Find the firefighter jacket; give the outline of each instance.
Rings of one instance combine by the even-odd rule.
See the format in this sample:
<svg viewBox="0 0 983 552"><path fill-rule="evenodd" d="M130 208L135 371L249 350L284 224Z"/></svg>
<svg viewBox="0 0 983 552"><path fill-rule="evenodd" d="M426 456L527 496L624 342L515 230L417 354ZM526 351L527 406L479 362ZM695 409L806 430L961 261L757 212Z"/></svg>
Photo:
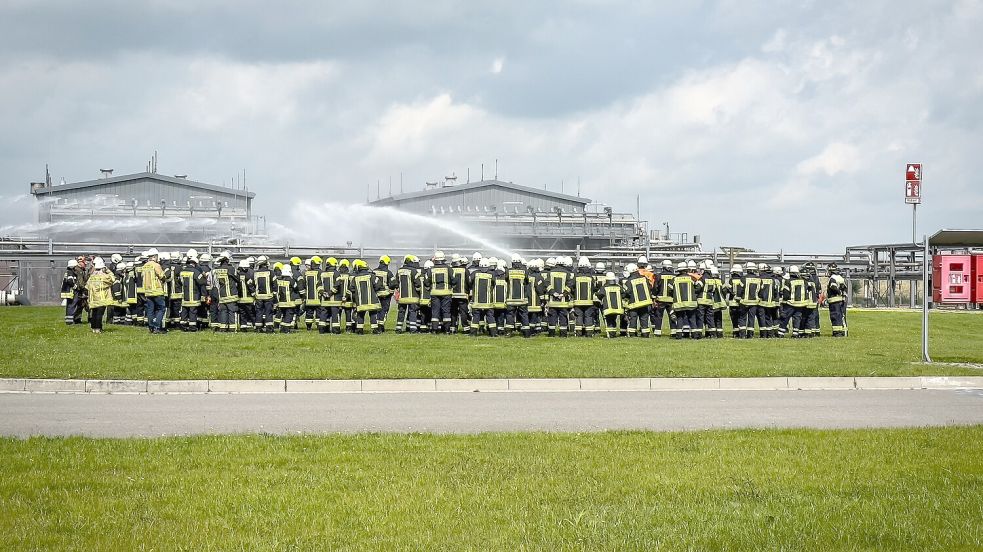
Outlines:
<svg viewBox="0 0 983 552"><path fill-rule="evenodd" d="M397 300L398 304L417 304L420 302L421 282L421 271L415 262L410 261L397 270L396 275L397 286L399 294Z"/></svg>
<svg viewBox="0 0 983 552"><path fill-rule="evenodd" d="M308 306L321 306L321 280L319 267L309 267L303 273L304 282L303 293L305 301Z"/></svg>
<svg viewBox="0 0 983 552"><path fill-rule="evenodd" d="M629 274L622 282L622 287L624 291L625 301L624 308L628 310L644 309L649 307L653 304L652 300L651 289L648 278L638 270Z"/></svg>
<svg viewBox="0 0 983 552"><path fill-rule="evenodd" d="M269 267L264 265L256 269L253 273L253 278L255 293L255 298L260 301L267 301L273 299L275 295L275 276Z"/></svg>
<svg viewBox="0 0 983 552"><path fill-rule="evenodd" d="M159 263L149 260L140 268L142 288L144 295L148 297L160 297L166 294L164 285L165 279L165 274Z"/></svg>
<svg viewBox="0 0 983 552"><path fill-rule="evenodd" d="M74 299L75 296L79 291L80 282L76 273L73 269L68 269L64 275L61 287L60 298L69 300Z"/></svg>
<svg viewBox="0 0 983 552"><path fill-rule="evenodd" d="M572 301L573 306L582 307L593 306L596 289L596 284L593 272L589 269L580 269L575 272L573 280Z"/></svg>
<svg viewBox="0 0 983 552"><path fill-rule="evenodd" d="M846 283L844 277L838 274L832 274L828 281L826 294L828 303L836 303L844 301L846 292Z"/></svg>
<svg viewBox="0 0 983 552"><path fill-rule="evenodd" d="M237 302L239 297L239 284L235 274L235 269L229 262L223 262L212 269L211 274L212 285L219 303L224 304Z"/></svg>
<svg viewBox="0 0 983 552"><path fill-rule="evenodd" d="M88 292L88 302L90 308L96 308L112 306L114 302L112 294L112 287L116 280L115 276L107 269L104 268L93 273L88 279L86 283L86 288Z"/></svg>
<svg viewBox="0 0 983 552"><path fill-rule="evenodd" d="M508 295L506 302L508 306L529 306L529 290L528 283L530 279L527 270L520 265L515 265L507 271Z"/></svg>
<svg viewBox="0 0 983 552"><path fill-rule="evenodd" d="M507 308L508 288L507 275L504 270L496 269L493 270L494 280L494 309L503 309Z"/></svg>
<svg viewBox="0 0 983 552"><path fill-rule="evenodd" d="M756 272L749 271L744 278L744 292L741 298L741 304L747 306L757 306L760 300L759 296L761 285L761 281Z"/></svg>
<svg viewBox="0 0 983 552"><path fill-rule="evenodd" d="M294 308L301 299L300 293L297 288L297 280L290 276L280 275L276 281L276 296L277 306L282 309Z"/></svg>
<svg viewBox="0 0 983 552"><path fill-rule="evenodd" d="M379 293L382 289L383 285L376 273L366 268L354 272L349 280L349 291L354 300L355 308L358 312L366 312L377 311L381 309L381 304L379 298Z"/></svg>
<svg viewBox="0 0 983 552"><path fill-rule="evenodd" d="M543 297L545 293L546 279L542 272L538 270L531 270L528 272L527 285L528 312L533 313L541 313L543 310Z"/></svg>
<svg viewBox="0 0 983 552"><path fill-rule="evenodd" d="M306 276L302 271L293 275L295 288L298 296L294 303L297 306L302 306L304 302L304 298L307 294Z"/></svg>
<svg viewBox="0 0 983 552"><path fill-rule="evenodd" d="M470 288L472 293L471 300L471 307L480 310L494 308L494 295L495 279L492 270L488 268L480 268L472 273L470 281Z"/></svg>
<svg viewBox="0 0 983 552"><path fill-rule="evenodd" d="M726 288L727 294L730 301L730 306L736 307L741 304L745 291L744 278L741 274L732 274L729 283Z"/></svg>
<svg viewBox="0 0 983 552"><path fill-rule="evenodd" d="M673 302L672 287L672 283L675 277L672 271L664 269L658 274L658 278L655 282L654 294L655 296L655 301L661 304L668 305Z"/></svg>
<svg viewBox="0 0 983 552"><path fill-rule="evenodd" d="M451 268L453 281L452 290L452 297L455 299L461 299L466 300L468 297L468 284L469 280L467 267L463 266L456 266Z"/></svg>
<svg viewBox="0 0 983 552"><path fill-rule="evenodd" d="M178 276L182 283L182 295L181 299L182 303L182 307L194 308L201 304L207 296L206 276L197 263L189 262L181 268Z"/></svg>
<svg viewBox="0 0 983 552"><path fill-rule="evenodd" d="M798 308L802 308L807 306L809 302L807 291L807 282L800 276L793 276L784 282L783 291L783 297L787 297L787 301L790 306Z"/></svg>
<svg viewBox="0 0 983 552"><path fill-rule="evenodd" d="M625 291L621 285L615 282L607 282L597 290L596 295L597 300L600 304L600 311L603 316L622 315L624 312L624 297Z"/></svg>
<svg viewBox="0 0 983 552"><path fill-rule="evenodd" d="M571 307L570 298L573 286L573 275L568 271L566 267L558 266L551 269L546 276L546 286L547 306L551 308L567 308Z"/></svg>
<svg viewBox="0 0 983 552"><path fill-rule="evenodd" d="M692 277L686 273L675 275L672 285L673 293L673 302L672 307L673 311L686 311L695 309L698 306L695 294L695 286Z"/></svg>
<svg viewBox="0 0 983 552"><path fill-rule="evenodd" d="M759 300L759 304L761 307L770 308L778 306L778 297L777 295L778 289L775 284L775 279L770 275L765 274L760 277Z"/></svg>
<svg viewBox="0 0 983 552"><path fill-rule="evenodd" d="M256 289L254 277L252 269L244 268L239 268L236 273L239 286L239 298L238 302L241 304L251 304L255 302L255 295Z"/></svg>
<svg viewBox="0 0 983 552"><path fill-rule="evenodd" d="M349 282L351 275L346 268L340 268L334 272L333 285L329 300L331 306L349 307L354 305L351 301L349 290Z"/></svg>
<svg viewBox="0 0 983 552"><path fill-rule="evenodd" d="M430 295L435 297L452 295L455 284L456 277L449 266L444 261L435 262L433 267L424 274L424 285L429 291Z"/></svg>
<svg viewBox="0 0 983 552"><path fill-rule="evenodd" d="M379 298L386 297L393 295L394 291L397 287L397 284L395 276L389 269L387 264L380 263L374 272L379 280L382 288L379 292Z"/></svg>
<svg viewBox="0 0 983 552"><path fill-rule="evenodd" d="M178 263L169 263L164 270L167 290L167 295L170 300L175 301L182 299L181 282L179 275L181 267Z"/></svg>

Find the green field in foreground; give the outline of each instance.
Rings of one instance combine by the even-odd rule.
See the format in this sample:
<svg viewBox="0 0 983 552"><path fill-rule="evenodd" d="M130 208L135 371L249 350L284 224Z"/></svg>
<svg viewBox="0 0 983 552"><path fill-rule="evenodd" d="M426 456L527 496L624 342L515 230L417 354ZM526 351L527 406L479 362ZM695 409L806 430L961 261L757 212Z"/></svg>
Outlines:
<svg viewBox="0 0 983 552"><path fill-rule="evenodd" d="M53 307L23 307L0 309L0 377L179 379L283 378L292 379L559 377L702 376L962 375L983 373L973 367L917 364L920 359L920 313L856 311L849 314L851 334L847 339L822 338L807 340L730 340L675 341L668 339L502 338L432 335L325 335L303 331L293 335L180 333L154 337L141 328L109 326L104 335L94 335L84 326L65 327L61 309ZM935 361L983 363L983 315L972 313L933 313L931 349Z"/></svg>
<svg viewBox="0 0 983 552"><path fill-rule="evenodd" d="M621 432L589 434L486 434L473 436L371 435L318 437L228 436L123 440L59 439L0 440L0 538L8 549L336 549L572 549L651 550L667 548L754 550L908 549L915 550L980 549L983 545L983 426L956 428L899 430L755 430L676 433Z"/></svg>

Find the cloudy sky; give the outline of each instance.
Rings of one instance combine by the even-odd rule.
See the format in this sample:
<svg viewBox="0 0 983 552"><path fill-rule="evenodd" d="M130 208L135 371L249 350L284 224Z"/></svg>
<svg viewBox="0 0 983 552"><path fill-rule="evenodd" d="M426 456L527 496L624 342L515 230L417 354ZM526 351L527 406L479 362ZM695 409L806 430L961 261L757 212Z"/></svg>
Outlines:
<svg viewBox="0 0 983 552"><path fill-rule="evenodd" d="M925 163L925 203L919 210L919 232L946 227L983 227L983 34L983 1L885 1L558 2L435 0L423 2L267 2L256 0L90 0L4 0L0 5L0 168L1 223L26 215L14 199L50 165L55 181L97 178L99 167L115 167L117 174L141 171L153 150L160 150L160 171L220 184L244 169L259 212L284 221L294 219L300 203L364 201L366 185L388 191L389 177L409 191L450 172L477 177L482 161L487 175L498 157L501 179L571 193L580 179L582 195L633 212L639 194L642 218L702 236L708 245L743 245L765 250L840 252L848 244L906 241L911 237L911 209L903 203L905 161Z"/></svg>

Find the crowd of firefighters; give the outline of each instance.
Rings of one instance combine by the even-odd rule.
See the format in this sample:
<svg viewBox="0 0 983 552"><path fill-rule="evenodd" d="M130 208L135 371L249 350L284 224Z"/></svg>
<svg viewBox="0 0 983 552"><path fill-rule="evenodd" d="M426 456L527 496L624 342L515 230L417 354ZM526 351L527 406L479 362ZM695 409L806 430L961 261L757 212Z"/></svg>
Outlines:
<svg viewBox="0 0 983 552"><path fill-rule="evenodd" d="M735 263L724 276L712 261L664 261L653 267L643 255L617 274L600 262L592 265L587 256L525 260L516 255L507 260L475 254L470 258L455 254L448 258L440 250L424 262L409 254L394 271L389 256L382 256L374 269L362 260L310 257L274 262L264 255L234 261L228 250L215 256L192 249L180 254L149 250L130 262L115 254L107 264L101 257L72 259L68 265L61 291L66 306L65 323L78 324L86 312L93 332L101 332L103 323L145 326L153 333L165 333L170 329L193 332L208 328L218 332L292 332L301 328L326 334L383 332L393 303L397 309L395 332L468 333L475 335L623 336L638 337L662 336L666 318L672 339L722 338L725 334L723 312L729 311L732 337L813 337L820 336L819 305L828 304L833 337L846 337L846 283L834 263L827 267L828 282L824 291L814 263L787 267Z"/></svg>

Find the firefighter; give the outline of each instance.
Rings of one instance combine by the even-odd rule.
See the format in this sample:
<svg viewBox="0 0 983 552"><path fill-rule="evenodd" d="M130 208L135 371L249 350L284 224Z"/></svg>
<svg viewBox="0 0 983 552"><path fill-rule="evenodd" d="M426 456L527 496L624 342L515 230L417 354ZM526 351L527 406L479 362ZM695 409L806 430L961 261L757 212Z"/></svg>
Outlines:
<svg viewBox="0 0 983 552"><path fill-rule="evenodd" d="M626 266L627 275L622 283L625 299L624 308L627 318L627 337L640 337L647 338L651 336L650 321L650 314L652 303L652 292L649 279L636 264L632 263Z"/></svg>
<svg viewBox="0 0 983 552"><path fill-rule="evenodd" d="M807 282L806 288L809 301L807 314L806 333L808 338L819 337L820 329L819 304L821 300L820 295L822 289L815 263L809 261L802 267L804 268L802 276Z"/></svg>
<svg viewBox="0 0 983 552"><path fill-rule="evenodd" d="M747 325L745 338L750 339L754 337L756 323L758 324L759 332L762 328L762 320L759 309L761 281L758 275L756 262L748 262L745 266L744 288L745 292L741 302L745 306L747 313Z"/></svg>
<svg viewBox="0 0 983 552"><path fill-rule="evenodd" d="M93 262L93 272L86 280L87 295L90 309L89 322L93 333L98 334L102 333L103 322L105 318L105 309L113 305L112 286L116 283L116 279L112 272L108 270L101 257L96 257Z"/></svg>
<svg viewBox="0 0 983 552"><path fill-rule="evenodd" d="M625 290L618 282L616 275L612 272L606 272L604 276L605 280L603 285L598 287L595 295L598 305L598 309L603 319L604 334L606 338L614 338L619 336L621 325L620 319L624 314L624 306Z"/></svg>
<svg viewBox="0 0 983 552"><path fill-rule="evenodd" d="M420 332L429 333L431 326L432 311L431 288L426 285L430 272L433 268L434 264L432 260L426 260L423 266L423 269L420 274L420 295L417 326Z"/></svg>
<svg viewBox="0 0 983 552"><path fill-rule="evenodd" d="M699 298L702 294L706 285L703 275L694 259L686 259L686 271L693 283L693 299L696 305L690 315L690 337L694 339L702 339L705 335L703 321L699 307Z"/></svg>
<svg viewBox="0 0 983 552"><path fill-rule="evenodd" d="M803 338L808 336L807 329L808 307L810 300L807 288L809 282L803 278L798 266L793 265L789 267L789 279L785 281L783 288L783 292L788 298L787 302L792 310L791 318L791 332L793 338Z"/></svg>
<svg viewBox="0 0 983 552"><path fill-rule="evenodd" d="M472 318L470 334L477 337L483 327L489 336L496 337L498 333L497 325L494 315L494 275L490 265L489 259L480 258L478 269L472 272L469 284L471 295Z"/></svg>
<svg viewBox="0 0 983 552"><path fill-rule="evenodd" d="M468 289L469 279L468 275L469 271L467 258L456 254L452 258L451 269L454 280L454 284L452 288L451 305L451 333L457 333L459 325L461 331L465 333L470 333L470 316L468 302L469 291Z"/></svg>
<svg viewBox="0 0 983 552"><path fill-rule="evenodd" d="M597 290L595 276L588 257L583 256L578 259L577 268L573 277L572 299L573 313L575 321L574 334L591 338L595 330L595 322L592 317L595 295Z"/></svg>
<svg viewBox="0 0 983 552"><path fill-rule="evenodd" d="M126 305L126 312L124 316L124 325L131 326L136 324L138 304L136 290L136 273L133 261L124 263L124 273L123 286L124 298Z"/></svg>
<svg viewBox="0 0 983 552"><path fill-rule="evenodd" d="M248 258L239 262L236 277L238 281L238 289L239 291L237 304L240 330L248 332L254 328L255 318L256 286L252 267L252 263Z"/></svg>
<svg viewBox="0 0 983 552"><path fill-rule="evenodd" d="M455 282L455 278L448 265L443 251L436 251L433 258L433 267L424 274L424 286L428 288L430 293L430 317L431 332L436 333L440 332L450 333L451 316L450 315L452 292Z"/></svg>
<svg viewBox="0 0 983 552"><path fill-rule="evenodd" d="M273 305L273 322L274 332L279 331L282 323L282 315L279 306L277 283L282 275L282 271L285 263L277 261L272 265L272 272L273 282L272 282L274 294Z"/></svg>
<svg viewBox="0 0 983 552"><path fill-rule="evenodd" d="M508 293L508 286L506 268L504 260L494 257L489 260L493 273L494 279L494 292L493 296L494 314L496 325L500 334L507 335L511 333L512 328L508 327L507 322L507 317L508 307L507 303Z"/></svg>
<svg viewBox="0 0 983 552"><path fill-rule="evenodd" d="M760 264L759 269L760 284L759 293L759 325L761 337L768 338L772 338L777 337L777 318L778 292L780 289L780 281L776 286L776 280L771 267L767 264Z"/></svg>
<svg viewBox="0 0 983 552"><path fill-rule="evenodd" d="M316 314L318 330L319 334L340 333L340 316L341 301L335 298L333 291L338 263L337 258L329 257L321 263L317 288L320 295L318 308ZM333 332L336 327L339 332Z"/></svg>
<svg viewBox="0 0 983 552"><path fill-rule="evenodd" d="M199 267L205 277L206 283L206 295L205 299L199 308L197 317L199 329L217 327L217 312L218 302L215 298L211 270L212 256L207 252L199 255Z"/></svg>
<svg viewBox="0 0 983 552"><path fill-rule="evenodd" d="M562 258L558 260L550 257L546 264L547 272L546 277L547 315L550 337L557 336L566 337L568 328L570 305L570 296L573 285L573 277Z"/></svg>
<svg viewBox="0 0 983 552"><path fill-rule="evenodd" d="M165 273L167 305L167 326L173 328L180 328L182 295L181 286L181 280L179 276L182 265L180 253L174 252L167 255L166 259L168 262L162 265Z"/></svg>
<svg viewBox="0 0 983 552"><path fill-rule="evenodd" d="M729 282L725 284L725 288L729 301L729 311L732 327L732 334L734 338L741 339L745 337L747 329L747 309L743 304L743 297L745 292L744 277L744 267L740 264L734 264L731 268L731 273Z"/></svg>
<svg viewBox="0 0 983 552"><path fill-rule="evenodd" d="M281 333L293 333L295 325L294 317L298 308L297 303L301 297L297 288L297 281L293 276L292 264L286 264L281 268L281 272L276 282L276 291L277 303L281 318L280 327Z"/></svg>
<svg viewBox="0 0 983 552"><path fill-rule="evenodd" d="M529 315L529 283L530 277L527 269L520 255L513 254L511 258L511 266L507 272L507 282L508 294L506 302L508 308L507 325L520 331L525 339L532 336Z"/></svg>
<svg viewBox="0 0 983 552"><path fill-rule="evenodd" d="M727 301L724 291L724 285L717 267L710 263L709 268L711 285L715 288L713 295L714 302L713 307L713 323L714 337L719 338L724 338L723 319L723 313L727 306Z"/></svg>
<svg viewBox="0 0 983 552"><path fill-rule="evenodd" d="M197 252L192 248L186 255L186 261L179 271L178 278L181 282L181 304L180 329L185 332L198 332L200 306L207 300L208 293L205 272L199 267Z"/></svg>
<svg viewBox="0 0 983 552"><path fill-rule="evenodd" d="M317 256L313 256L304 263L303 279L304 279L303 293L304 303L304 323L308 331L311 331L315 326L317 322L317 314L321 304L320 273L320 269L323 261L321 257Z"/></svg>
<svg viewBox="0 0 983 552"><path fill-rule="evenodd" d="M273 307L275 300L275 275L269 265L268 256L262 255L256 259L256 265L252 276L255 292L255 302L253 306L255 327L257 332L272 333L274 329Z"/></svg>
<svg viewBox="0 0 983 552"><path fill-rule="evenodd" d="M841 275L836 263L831 263L827 268L828 282L826 292L826 296L829 309L829 314L833 337L846 337L848 331L846 317L846 292L847 290L845 278Z"/></svg>
<svg viewBox="0 0 983 552"><path fill-rule="evenodd" d="M606 283L606 265L602 262L597 262L594 266L593 276L594 280L595 300L589 309L589 317L595 322L595 332L602 332L604 327L604 318L600 313L598 301L596 299L596 292L602 288Z"/></svg>
<svg viewBox="0 0 983 552"><path fill-rule="evenodd" d="M217 300L217 306L218 310L215 331L220 332L236 332L236 317L238 310L237 302L239 297L239 283L235 273L235 269L231 263L231 254L225 250L216 257L216 264L211 271L213 286L213 300Z"/></svg>
<svg viewBox="0 0 983 552"><path fill-rule="evenodd" d="M542 270L545 262L541 259L535 259L529 262L527 274L528 274L526 295L528 300L527 310L529 318L530 333L534 335L541 333L544 329L545 320L543 316L544 307L545 277Z"/></svg>
<svg viewBox="0 0 983 552"><path fill-rule="evenodd" d="M73 259L68 261L66 271L62 282L60 296L65 305L65 313L64 320L67 326L81 323L81 313L79 307L81 303L82 289L81 291L82 279L78 271L79 264L77 260Z"/></svg>
<svg viewBox="0 0 983 552"><path fill-rule="evenodd" d="M355 304L355 331L359 334L365 334L367 324L371 333L381 333L378 328L379 324L379 315L381 308L379 293L382 289L383 285L376 273L369 269L368 265L364 260L356 259L352 264L353 272L349 281L349 292ZM368 324L365 323L368 317Z"/></svg>
<svg viewBox="0 0 983 552"><path fill-rule="evenodd" d="M701 333L704 337L711 338L716 337L716 329L714 317L714 307L719 289L710 272L708 262L710 262L705 260L698 265L696 273L699 277L699 280L694 287L697 298L697 313L696 317L702 326Z"/></svg>
<svg viewBox="0 0 983 552"><path fill-rule="evenodd" d="M142 268L146 261L146 250L134 260L134 277L136 289L136 295L137 307L134 319L134 324L138 326L147 326L145 295L143 283L143 275Z"/></svg>
<svg viewBox="0 0 983 552"><path fill-rule="evenodd" d="M470 283L472 274L480 268L480 261L482 257L481 253L475 251L472 256L470 264L467 266L468 280Z"/></svg>
<svg viewBox="0 0 983 552"><path fill-rule="evenodd" d="M163 323L166 302L165 277L164 271L158 261L159 253L155 247L147 251L147 259L141 268L141 280L143 288L146 308L146 319L150 334L160 334L167 333Z"/></svg>
<svg viewBox="0 0 983 552"><path fill-rule="evenodd" d="M113 258L119 257L117 261L112 263L111 271L114 275L116 279L112 291L114 299L114 304L111 308L112 312L112 324L117 325L123 325L125 320L126 302L124 281L125 271L125 264L122 260L118 255L114 255Z"/></svg>
<svg viewBox="0 0 983 552"><path fill-rule="evenodd" d="M666 259L661 262L660 272L654 276L654 301L652 309L651 322L651 327L653 335L657 336L662 336L663 319L667 316L671 336L675 336L677 332L671 312L671 307L673 302L672 291L672 282L674 278L671 261Z"/></svg>
<svg viewBox="0 0 983 552"><path fill-rule="evenodd" d="M697 302L695 292L695 282L688 273L688 266L686 262L682 261L677 264L676 275L672 283L673 299L672 310L676 317L678 331L675 338L680 339L693 338L697 339L700 337L698 332L693 331L696 322L697 308Z"/></svg>
<svg viewBox="0 0 983 552"><path fill-rule="evenodd" d="M418 329L419 305L420 301L421 275L418 258L414 255L405 255L402 266L396 271L396 279L398 288L396 332L416 333Z"/></svg>
<svg viewBox="0 0 983 552"><path fill-rule="evenodd" d="M784 271L780 265L773 268L773 273L780 278L778 297L779 307L777 334L778 338L784 338L789 332L789 325L795 309L790 305L789 286L790 274Z"/></svg>
<svg viewBox="0 0 983 552"><path fill-rule="evenodd" d="M394 292L397 288L397 284L395 276L389 267L392 259L387 255L382 255L379 259L379 263L374 272L378 278L382 288L379 292L379 299L381 307L377 315L379 320L378 327L380 333L384 332L389 313Z"/></svg>

